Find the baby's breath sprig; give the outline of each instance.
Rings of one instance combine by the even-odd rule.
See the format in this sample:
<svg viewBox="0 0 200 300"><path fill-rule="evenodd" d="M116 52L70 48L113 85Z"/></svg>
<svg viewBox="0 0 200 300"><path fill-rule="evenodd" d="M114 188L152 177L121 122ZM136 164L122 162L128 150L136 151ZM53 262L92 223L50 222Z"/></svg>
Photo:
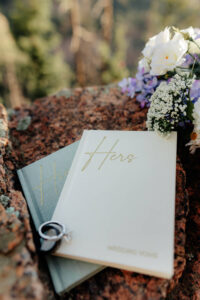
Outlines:
<svg viewBox="0 0 200 300"><path fill-rule="evenodd" d="M162 82L156 90L150 99L150 107L148 111L146 124L149 131L155 131L164 136L168 136L171 131L175 130L186 122L192 119L192 117L190 114L191 108L190 108L193 104L190 99L190 89L194 80L194 77L191 78L186 72L182 74L177 74L171 78L170 82Z"/></svg>

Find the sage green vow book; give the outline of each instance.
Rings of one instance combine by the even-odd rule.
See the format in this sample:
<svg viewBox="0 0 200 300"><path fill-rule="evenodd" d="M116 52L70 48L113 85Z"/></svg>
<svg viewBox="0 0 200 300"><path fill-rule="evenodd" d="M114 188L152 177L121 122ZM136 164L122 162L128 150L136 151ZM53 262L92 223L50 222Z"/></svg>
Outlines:
<svg viewBox="0 0 200 300"><path fill-rule="evenodd" d="M50 155L35 162L17 171L19 179L21 183L36 229L44 222L51 220L55 208L64 184L73 159L77 149L79 142L76 142L59 150ZM55 289L58 294L61 294L68 291L105 268L104 266L74 260L47 255L46 257L48 266Z"/></svg>

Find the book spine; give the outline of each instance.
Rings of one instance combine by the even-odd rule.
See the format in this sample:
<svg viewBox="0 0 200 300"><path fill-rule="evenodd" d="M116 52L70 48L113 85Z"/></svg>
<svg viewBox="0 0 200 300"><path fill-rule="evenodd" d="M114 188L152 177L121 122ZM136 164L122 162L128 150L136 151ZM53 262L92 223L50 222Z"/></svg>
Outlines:
<svg viewBox="0 0 200 300"><path fill-rule="evenodd" d="M17 170L18 177L19 177L22 188L26 199L28 199L27 203L32 216L33 216L34 226L35 224L36 229L40 226L42 222L41 218L39 218L37 205L31 195L31 190L30 192L28 186L29 186L25 176L24 177L23 170L21 169L19 170Z"/></svg>
<svg viewBox="0 0 200 300"><path fill-rule="evenodd" d="M39 216L38 213L37 204L31 195L31 191L29 191L28 184L26 177L23 173L23 169L19 169L21 170L17 170L17 172L23 191L26 199L28 199L27 204L31 213L32 217L36 229L36 231L43 221ZM47 263L52 279L53 284L55 289L58 294L61 294L65 288L65 286L63 286L62 279L59 273L58 268L53 257L52 259L50 256L45 256Z"/></svg>

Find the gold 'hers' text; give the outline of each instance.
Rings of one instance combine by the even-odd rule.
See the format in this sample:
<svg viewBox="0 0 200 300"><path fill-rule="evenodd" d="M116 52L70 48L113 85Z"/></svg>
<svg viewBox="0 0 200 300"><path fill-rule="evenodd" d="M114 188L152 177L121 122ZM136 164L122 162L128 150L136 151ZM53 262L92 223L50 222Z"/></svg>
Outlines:
<svg viewBox="0 0 200 300"><path fill-rule="evenodd" d="M84 165L81 170L82 171L83 171L88 167L91 162L96 156L97 155L101 154L103 157L98 167L98 170L100 170L106 162L107 160L114 161L119 160L117 161L131 163L135 157L133 154L123 155L125 154L120 153L116 153L114 150L119 141L118 138L111 147L109 151L100 151L104 142L106 139L106 137L103 137L103 138L97 146L95 150L92 152L85 152L86 155L89 155L89 158Z"/></svg>

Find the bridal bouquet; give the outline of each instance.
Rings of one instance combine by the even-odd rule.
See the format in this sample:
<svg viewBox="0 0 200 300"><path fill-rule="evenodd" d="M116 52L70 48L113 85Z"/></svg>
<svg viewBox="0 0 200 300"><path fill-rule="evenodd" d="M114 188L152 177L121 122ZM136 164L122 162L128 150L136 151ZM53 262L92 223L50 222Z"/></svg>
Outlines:
<svg viewBox="0 0 200 300"><path fill-rule="evenodd" d="M164 136L169 136L171 131L186 128L189 123L193 129L190 136L191 140L187 145L190 146L190 150L193 154L197 148L200 148L200 56L200 29L195 29L191 27L181 30L174 27L167 27L157 35L149 39L142 52L142 57L138 65L138 71L135 78L124 78L119 84L123 92L128 94L131 97L135 97L142 107L148 107L147 120L146 125L148 130L153 130Z"/></svg>

